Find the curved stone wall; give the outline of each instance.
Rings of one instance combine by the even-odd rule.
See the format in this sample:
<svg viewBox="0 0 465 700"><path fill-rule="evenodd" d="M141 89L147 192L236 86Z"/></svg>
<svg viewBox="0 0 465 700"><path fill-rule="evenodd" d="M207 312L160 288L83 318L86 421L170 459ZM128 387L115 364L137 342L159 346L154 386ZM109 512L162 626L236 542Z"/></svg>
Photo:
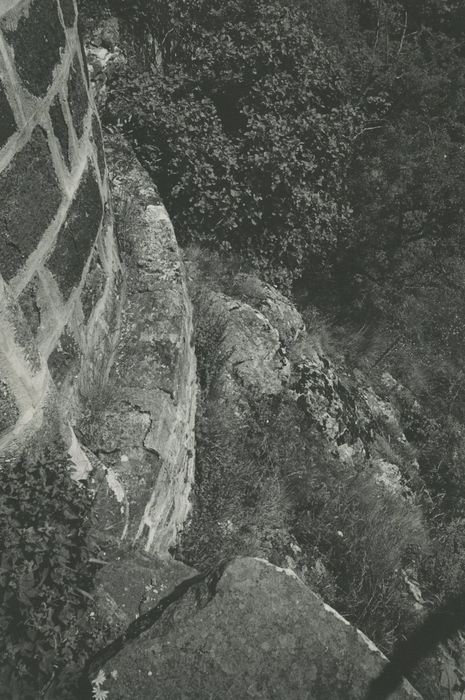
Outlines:
<svg viewBox="0 0 465 700"><path fill-rule="evenodd" d="M86 66L77 29L77 14L74 0L1 0L0 5L0 455L18 450L43 423L48 407L59 404L61 416L65 421L73 403L76 386L96 384L105 372L117 333L121 277L113 230L113 224L100 127L90 93Z"/></svg>

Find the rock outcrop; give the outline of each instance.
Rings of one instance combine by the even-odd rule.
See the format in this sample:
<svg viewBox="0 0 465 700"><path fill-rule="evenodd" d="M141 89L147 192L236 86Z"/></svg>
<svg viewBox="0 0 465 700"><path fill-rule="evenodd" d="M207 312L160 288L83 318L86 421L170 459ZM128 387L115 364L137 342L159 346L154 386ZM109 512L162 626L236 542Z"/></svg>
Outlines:
<svg viewBox="0 0 465 700"><path fill-rule="evenodd" d="M187 262L193 284L192 291L198 319L199 352L210 353L209 345L216 345L216 354L212 360L208 355L208 362L212 365L213 393L220 404L245 405L247 398L278 397L298 405L307 418L309 427L316 428L326 443L329 451L342 463L358 461L371 464L370 471L380 487L407 497L411 494L406 484L407 480L418 475L418 464L413 456L407 457L409 446L401 427L399 415L392 404L378 395L359 371L352 372L343 362L337 363L325 353L312 329L306 330L302 317L293 303L276 289L253 275L241 273L221 286L203 278L194 259ZM398 460L394 464L387 457Z"/></svg>
<svg viewBox="0 0 465 700"><path fill-rule="evenodd" d="M202 317L202 325L209 326L222 335L217 350L217 362L218 371L216 382L224 387L229 382L233 381L244 389L258 395L275 395L281 392L290 377L290 365L283 348L278 331L261 311L241 300L232 299L221 293L205 291L197 299L198 314Z"/></svg>
<svg viewBox="0 0 465 700"><path fill-rule="evenodd" d="M292 571L277 568L262 560L246 558L237 559L199 583L195 577L190 588L188 579L179 589L178 600L174 596L155 624L135 640L130 642L114 657L106 661L99 686L109 692L110 700L126 700L129 696L142 700L181 700L205 698L258 698L278 700L363 700L370 682L387 661L375 646L304 585ZM400 689L392 695L393 700L420 700L420 695L405 681Z"/></svg>

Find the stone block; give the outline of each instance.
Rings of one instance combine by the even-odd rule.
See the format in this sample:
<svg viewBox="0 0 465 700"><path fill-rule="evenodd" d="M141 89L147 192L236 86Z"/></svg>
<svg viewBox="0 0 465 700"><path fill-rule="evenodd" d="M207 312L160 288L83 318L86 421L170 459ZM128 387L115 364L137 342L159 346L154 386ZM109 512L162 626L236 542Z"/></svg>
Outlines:
<svg viewBox="0 0 465 700"><path fill-rule="evenodd" d="M36 127L29 142L14 158L10 164L0 175L0 271L6 281L11 279L18 271L36 247L48 225L52 222L61 200L61 193L56 177L45 133L40 127Z"/></svg>
<svg viewBox="0 0 465 700"><path fill-rule="evenodd" d="M32 332L35 334L40 326L40 309L37 300L37 292L38 282L37 277L34 277L32 281L28 284L19 297L18 301L24 316Z"/></svg>
<svg viewBox="0 0 465 700"><path fill-rule="evenodd" d="M214 573L185 579L159 603L160 617L141 635L131 634L140 624L140 618L125 631L134 639L103 666L106 676L105 688L112 700L126 700L131 697L141 700L192 700L199 698L290 700L363 700L366 696L370 682L380 674L387 660L372 641L328 605L299 579L292 570L279 568L262 559L240 558L219 566ZM404 679L389 696L393 700L422 700L420 694ZM95 661L90 678L94 678L100 667Z"/></svg>
<svg viewBox="0 0 465 700"><path fill-rule="evenodd" d="M89 169L83 176L77 192L68 212L65 222L60 230L54 250L47 263L48 267L57 281L63 295L66 299L74 287L78 286L81 279L83 269L88 259L100 226L103 213L103 206L95 172Z"/></svg>
<svg viewBox="0 0 465 700"><path fill-rule="evenodd" d="M15 119L6 95L0 82L0 149L15 131L16 127Z"/></svg>
<svg viewBox="0 0 465 700"><path fill-rule="evenodd" d="M61 386L65 378L73 368L78 364L80 357L80 350L73 336L69 330L65 329L62 334L56 347L49 357L48 361L48 365L51 376L57 387Z"/></svg>
<svg viewBox="0 0 465 700"><path fill-rule="evenodd" d="M70 168L69 136L68 127L64 117L60 101L57 95L51 106L50 111L50 116L52 123L54 133L60 143L61 148L66 165Z"/></svg>
<svg viewBox="0 0 465 700"><path fill-rule="evenodd" d="M19 416L19 411L13 396L8 386L4 382L0 380L0 435L14 426Z"/></svg>
<svg viewBox="0 0 465 700"><path fill-rule="evenodd" d="M8 319L14 330L14 338L16 343L21 349L31 369L38 371L41 365L40 356L30 327L26 319L18 307L15 305L10 308Z"/></svg>
<svg viewBox="0 0 465 700"><path fill-rule="evenodd" d="M72 116L76 133L80 139L83 133L84 118L87 112L89 101L83 74L79 60L76 54L70 70L68 85L68 102Z"/></svg>
<svg viewBox="0 0 465 700"><path fill-rule="evenodd" d="M65 33L58 14L56 0L35 0L20 18L15 30L10 29L9 17L12 13L7 13L0 21L0 28L4 29L5 37L14 52L16 68L24 86L33 94L40 97L45 95L52 81L53 72L55 67L61 60L61 53L65 44Z"/></svg>

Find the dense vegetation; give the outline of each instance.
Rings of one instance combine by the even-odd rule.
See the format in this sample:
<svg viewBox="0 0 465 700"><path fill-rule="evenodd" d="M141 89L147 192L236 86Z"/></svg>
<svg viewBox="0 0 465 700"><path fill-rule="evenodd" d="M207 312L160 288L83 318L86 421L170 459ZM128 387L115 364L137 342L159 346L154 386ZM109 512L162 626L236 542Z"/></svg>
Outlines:
<svg viewBox="0 0 465 700"><path fill-rule="evenodd" d="M351 217L344 182L349 163L352 143L363 119L359 109L349 101L342 71L308 24L280 2L157 2L146 5L146 12L134 16L152 26L162 51L165 72L122 75L113 85L107 116L126 121L141 158L155 178L174 219L181 242L198 242L246 253L263 270L282 282L290 281L309 269L316 273L326 268ZM133 3L121 3L132 10Z"/></svg>
<svg viewBox="0 0 465 700"><path fill-rule="evenodd" d="M465 132L463 11L458 4L341 0L328 3L197 0L115 1L117 9L132 22L135 32L154 35L163 59L165 70L119 76L114 82L107 117L125 121L142 159L156 177L183 242L193 240L240 249L276 278L298 279L303 273L334 281L360 296L360 285L376 296L373 285L412 286L421 279L446 273L448 261L459 256L464 205L463 180L465 161L462 145Z"/></svg>
<svg viewBox="0 0 465 700"><path fill-rule="evenodd" d="M71 679L82 667L92 643L92 630L85 609L95 570L88 536L91 499L85 487L72 481L69 475L69 461L60 450L53 448L46 454L33 454L34 450L17 462L5 463L0 469L0 539L2 546L0 565L0 687L13 698L37 698L54 686L54 697L68 697Z"/></svg>

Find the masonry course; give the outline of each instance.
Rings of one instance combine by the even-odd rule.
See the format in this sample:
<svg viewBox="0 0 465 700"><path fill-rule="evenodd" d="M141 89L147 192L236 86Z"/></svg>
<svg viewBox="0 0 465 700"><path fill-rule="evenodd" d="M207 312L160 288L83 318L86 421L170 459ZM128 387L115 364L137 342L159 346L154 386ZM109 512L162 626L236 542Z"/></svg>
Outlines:
<svg viewBox="0 0 465 700"><path fill-rule="evenodd" d="M33 94L37 96L45 96L53 78L53 72L59 63L65 43L65 32L59 18L57 0L38 0L32 2L20 18L14 30L9 28L8 15L0 22L0 28L4 29L6 39L13 52L16 69L26 88Z"/></svg>
<svg viewBox="0 0 465 700"><path fill-rule="evenodd" d="M89 168L82 178L74 200L68 211L68 215L59 233L54 251L47 263L47 267L51 270L65 298L68 298L72 288L79 284L84 266L88 258L99 228L103 212L102 202L95 172Z"/></svg>

